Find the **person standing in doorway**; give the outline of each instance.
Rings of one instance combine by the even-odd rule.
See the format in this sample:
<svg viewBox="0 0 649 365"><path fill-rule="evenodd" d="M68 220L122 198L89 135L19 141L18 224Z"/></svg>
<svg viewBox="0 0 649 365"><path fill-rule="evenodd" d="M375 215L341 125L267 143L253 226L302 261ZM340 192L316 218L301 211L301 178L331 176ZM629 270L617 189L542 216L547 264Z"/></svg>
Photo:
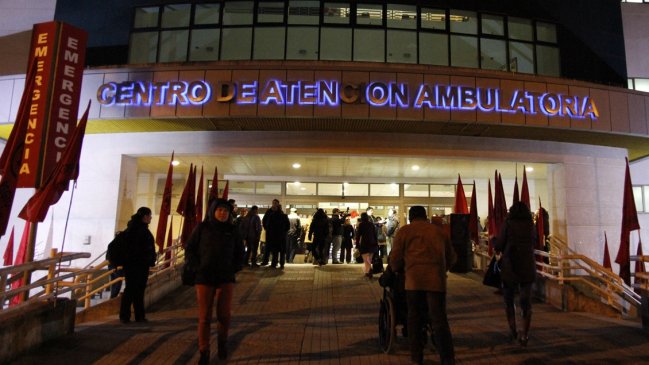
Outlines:
<svg viewBox="0 0 649 365"><path fill-rule="evenodd" d="M502 226L495 245L496 254L502 253L500 268L505 305L506 316L510 330L511 340L518 340L521 346L526 346L528 342L528 336L532 314L531 301L531 289L536 277L536 265L534 255L534 245L536 241L536 232L529 207L522 202L517 202L510 207L509 214ZM514 304L515 293L519 291L522 322L522 331L518 332L516 322L516 312Z"/></svg>
<svg viewBox="0 0 649 365"><path fill-rule="evenodd" d="M354 228L351 224L350 218L346 216L343 228L343 238L341 247L340 260L341 264L345 262L348 264L352 262L352 256L353 240L355 236L355 232Z"/></svg>
<svg viewBox="0 0 649 365"><path fill-rule="evenodd" d="M372 260L374 255L378 254L378 244L375 226L370 220L370 216L366 213L362 213L356 233L356 241L357 247L363 259L364 265L363 271L365 276L370 279L372 278Z"/></svg>
<svg viewBox="0 0 649 365"><path fill-rule="evenodd" d="M389 254L392 248L394 238L398 229L400 225L399 219L397 215L397 211L392 208L388 210L388 215L386 223L387 233L386 231L387 243L387 254Z"/></svg>
<svg viewBox="0 0 649 365"><path fill-rule="evenodd" d="M302 232L302 228L300 219L297 213L297 208L290 208L290 214L288 215L289 223L289 228L287 236L286 258L286 262L293 263L294 258L299 245L299 240Z"/></svg>
<svg viewBox="0 0 649 365"><path fill-rule="evenodd" d="M144 305L144 295L147 284L149 273L149 268L155 265L156 256L153 236L148 228L152 218L152 213L150 208L141 206L131 218L127 225L125 233L126 247L126 255L124 259L123 269L126 285L121 300L120 311L119 316L122 323L126 323L130 322L131 312L132 305L136 322L147 322Z"/></svg>
<svg viewBox="0 0 649 365"><path fill-rule="evenodd" d="M332 232L332 252L331 250L332 262L334 264L339 264L342 262L339 260L343 237L343 225L344 221L342 220L340 212L338 208L334 208L332 212L331 222Z"/></svg>
<svg viewBox="0 0 649 365"><path fill-rule="evenodd" d="M308 233L308 239L312 240L313 254L314 257L313 264L321 266L326 264L328 249L326 254L323 252L325 249L327 238L329 231L329 221L327 216L323 209L318 209L312 218Z"/></svg>
<svg viewBox="0 0 649 365"><path fill-rule="evenodd" d="M192 233L186 247L186 256L188 263L195 271L195 284L198 308L198 337L200 356L199 365L205 365L209 363L210 355L210 331L214 305L216 304L218 357L223 360L227 358L227 340L231 319L231 310L236 271L241 271L243 254L243 247L238 236L238 232L231 219L232 207L225 199L215 199L210 206L206 219L197 226Z"/></svg>
<svg viewBox="0 0 649 365"><path fill-rule="evenodd" d="M246 255L245 264L252 268L256 268L260 266L257 263L257 257L259 246L262 229L261 220L258 215L258 207L256 206L252 206L244 218L242 218L239 226L239 232L243 243L246 248Z"/></svg>
<svg viewBox="0 0 649 365"><path fill-rule="evenodd" d="M268 256L272 254L271 268L277 268L278 260L281 269L284 269L285 260L287 233L290 227L288 216L282 211L279 200L273 199L271 207L264 215L262 222L263 227L266 232L266 247L263 262L268 262Z"/></svg>
<svg viewBox="0 0 649 365"><path fill-rule="evenodd" d="M423 359L422 327L429 318L442 365L455 364L454 347L446 310L447 271L456 262L456 256L449 235L441 225L428 222L425 208L421 206L412 206L409 211L410 224L406 225L400 229L395 238L393 248L389 258L389 264L395 272L405 272L405 286L408 310L407 325L410 345L411 359L414 363L423 364Z"/></svg>

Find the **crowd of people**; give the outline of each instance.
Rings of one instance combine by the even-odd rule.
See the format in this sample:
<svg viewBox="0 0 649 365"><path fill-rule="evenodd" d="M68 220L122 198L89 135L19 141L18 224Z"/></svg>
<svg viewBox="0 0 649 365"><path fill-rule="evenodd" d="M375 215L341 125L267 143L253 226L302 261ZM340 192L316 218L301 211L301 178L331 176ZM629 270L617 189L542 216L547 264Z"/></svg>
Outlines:
<svg viewBox="0 0 649 365"><path fill-rule="evenodd" d="M210 203L205 219L195 228L185 247L186 264L192 269L198 307L198 340L200 355L199 365L209 363L210 331L214 306L216 310L218 359L226 359L228 352L227 340L231 319L231 310L236 273L246 266L254 269L260 266L283 269L286 263L292 263L299 249L304 249L306 262L310 256L314 265L363 263L363 275L371 279L375 256L386 259L390 271L404 275L411 358L414 363L422 363L423 357L422 324L430 323L442 364L455 364L454 347L446 312L447 271L452 267L457 257L452 245L450 234L439 219L429 219L423 206L411 206L408 215L409 223L401 227L396 210L390 208L387 218L374 217L373 207L368 207L358 218L335 207L329 217L324 209L317 209L304 226L295 208L291 208L289 214L285 214L278 199L274 199L270 207L260 219L257 205L239 213L234 200L216 199ZM517 201L509 210L508 216L494 240L494 247L500 261L505 312L511 339L516 340L523 346L527 345L532 313L531 302L531 288L536 276L534 246L537 241L533 215L525 204ZM149 267L153 266L156 258L153 237L148 228L151 218L151 209L142 206L131 218L124 235L128 241L128 258L123 264L126 286L121 299L120 318L123 323L130 322L132 306L135 313L135 320L141 322L147 321L143 301ZM515 294L519 295L521 327L516 324Z"/></svg>

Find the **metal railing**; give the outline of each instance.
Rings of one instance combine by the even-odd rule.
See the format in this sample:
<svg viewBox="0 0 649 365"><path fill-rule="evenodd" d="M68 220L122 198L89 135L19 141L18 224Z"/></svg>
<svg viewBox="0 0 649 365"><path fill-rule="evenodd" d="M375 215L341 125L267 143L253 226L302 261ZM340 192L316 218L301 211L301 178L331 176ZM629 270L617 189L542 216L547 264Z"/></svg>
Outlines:
<svg viewBox="0 0 649 365"><path fill-rule="evenodd" d="M36 261L30 263L2 268L0 270L0 312L13 311L34 302L47 300L61 297L73 298L82 303L85 310L94 304L91 300L94 296L107 290L113 285L123 280L123 277L109 278L113 273L121 267L108 269L109 261L96 259L89 264L82 268L75 268L70 265L62 266L61 262L70 263L74 260L90 258L90 253L58 253L54 248L50 258ZM150 279L174 269L178 265L184 263L184 251L180 244L175 244L158 255L156 263L150 270ZM33 277L39 273L46 272L46 274L35 280L29 285L12 288L12 284L22 278L25 272L30 272ZM19 303L11 305L12 298L27 296ZM105 254L100 254L98 258L103 258Z"/></svg>
<svg viewBox="0 0 649 365"><path fill-rule="evenodd" d="M580 254L569 248L567 243L559 237L549 235L550 252L535 250L535 255L543 260L537 260L537 274L549 280L555 281L561 285L579 283L587 287L605 303L621 313L628 313L630 306L639 307L641 302L640 296L616 274L585 255ZM476 254L483 260L489 259L485 244L480 244ZM649 274L639 273L636 277L645 278L644 283L645 287L649 287Z"/></svg>

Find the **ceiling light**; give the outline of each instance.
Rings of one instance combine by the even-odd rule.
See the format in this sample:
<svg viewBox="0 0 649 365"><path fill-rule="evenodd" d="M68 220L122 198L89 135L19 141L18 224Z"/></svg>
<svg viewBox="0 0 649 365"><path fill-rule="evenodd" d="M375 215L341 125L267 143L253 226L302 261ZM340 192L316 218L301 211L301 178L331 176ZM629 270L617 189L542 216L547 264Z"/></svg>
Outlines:
<svg viewBox="0 0 649 365"><path fill-rule="evenodd" d="M299 186L301 184L300 181L296 181L295 180L294 185L298 185Z"/></svg>
<svg viewBox="0 0 649 365"><path fill-rule="evenodd" d="M301 166L301 164L296 162L297 163L295 163L291 166L295 169L299 169Z"/></svg>
<svg viewBox="0 0 649 365"><path fill-rule="evenodd" d="M306 190L306 187L301 187L300 190L302 191Z"/></svg>
<svg viewBox="0 0 649 365"><path fill-rule="evenodd" d="M411 169L414 171L418 171L420 169L419 165L412 165Z"/></svg>
<svg viewBox="0 0 649 365"><path fill-rule="evenodd" d="M529 166L525 168L525 171L528 172L533 172L534 170L534 168L530 166Z"/></svg>
<svg viewBox="0 0 649 365"><path fill-rule="evenodd" d="M398 185L397 183L391 183L391 188L395 189L399 186Z"/></svg>
<svg viewBox="0 0 649 365"><path fill-rule="evenodd" d="M181 162L177 160L173 160L171 163L172 166L178 166L180 163Z"/></svg>
<svg viewBox="0 0 649 365"><path fill-rule="evenodd" d="M343 184L344 186L348 186L350 184L348 182L344 182Z"/></svg>

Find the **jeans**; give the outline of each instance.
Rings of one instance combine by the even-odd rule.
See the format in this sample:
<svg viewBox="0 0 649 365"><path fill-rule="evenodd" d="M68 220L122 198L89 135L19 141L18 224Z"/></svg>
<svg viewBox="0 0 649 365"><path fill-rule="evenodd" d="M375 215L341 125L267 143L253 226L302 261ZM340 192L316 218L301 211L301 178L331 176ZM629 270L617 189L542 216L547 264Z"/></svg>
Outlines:
<svg viewBox="0 0 649 365"><path fill-rule="evenodd" d="M341 247L342 243L342 235L334 235L332 241L332 250L331 254L332 258L332 262L339 262L340 252Z"/></svg>
<svg viewBox="0 0 649 365"><path fill-rule="evenodd" d="M257 258L259 246L259 240L246 240L246 245L247 249L246 256L246 264L250 264L252 265L257 264Z"/></svg>
<svg viewBox="0 0 649 365"><path fill-rule="evenodd" d="M110 297L111 299L117 297L119 294L121 290L122 285L122 281L119 281L111 285L110 292L111 292ZM119 269L110 274L110 279L111 281L124 276L124 274L123 269ZM109 264L108 269L110 270L115 269L115 267Z"/></svg>
<svg viewBox="0 0 649 365"><path fill-rule="evenodd" d="M201 284L195 284L197 297L198 311L198 335L199 351L208 351L210 348L210 337L211 325L214 302L216 301L217 331L218 341L225 341L227 338L231 321L231 309L234 283L225 283L217 287Z"/></svg>
<svg viewBox="0 0 649 365"><path fill-rule="evenodd" d="M413 290L406 290L406 294L408 310L408 338L410 345L411 357L413 361L420 362L423 358L422 325L426 323L426 319L429 319L439 354L440 358L441 364L455 364L453 341L446 313L446 292L437 292Z"/></svg>

